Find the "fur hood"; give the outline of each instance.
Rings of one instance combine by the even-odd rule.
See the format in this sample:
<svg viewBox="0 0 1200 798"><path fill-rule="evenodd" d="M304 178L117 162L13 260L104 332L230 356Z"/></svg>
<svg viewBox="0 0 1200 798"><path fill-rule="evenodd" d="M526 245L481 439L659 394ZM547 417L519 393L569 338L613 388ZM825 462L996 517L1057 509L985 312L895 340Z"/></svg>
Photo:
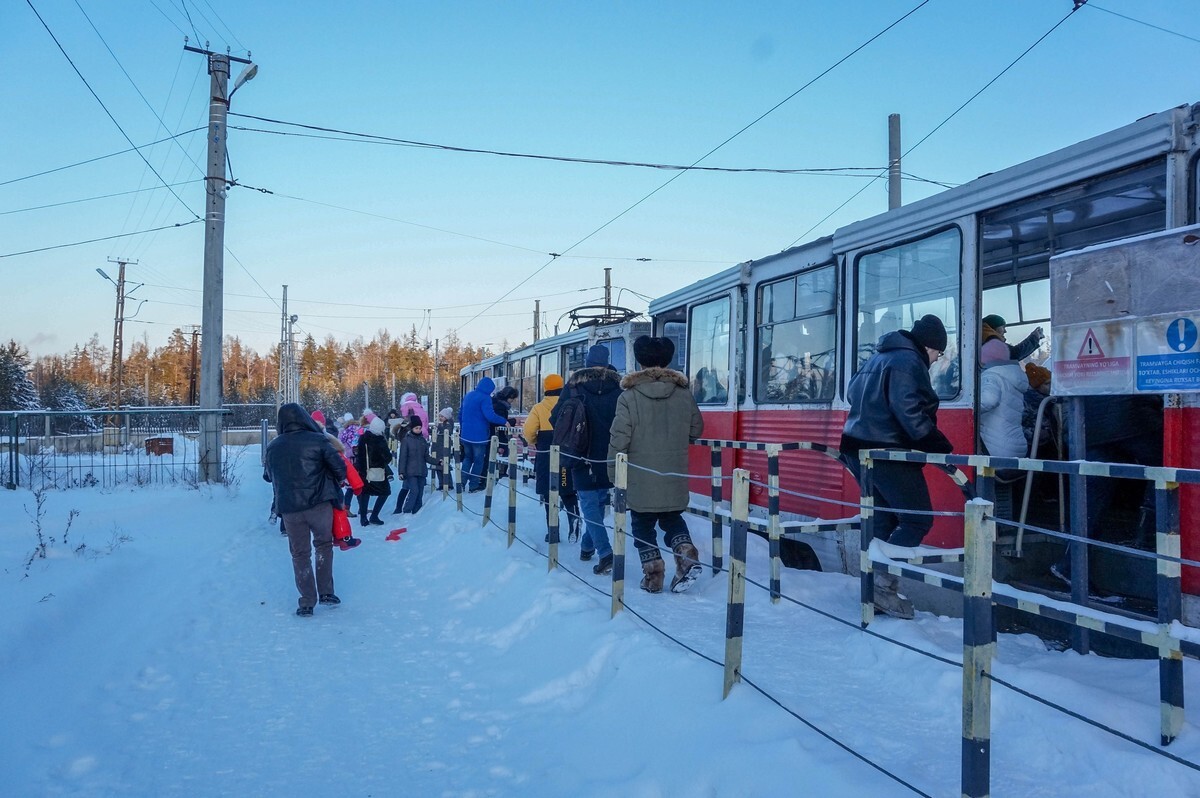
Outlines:
<svg viewBox="0 0 1200 798"><path fill-rule="evenodd" d="M596 366L583 368L576 371L571 375L568 385L572 387L588 387L594 389L607 381L611 381L615 384L619 383L619 376L614 368L607 366Z"/></svg>
<svg viewBox="0 0 1200 798"><path fill-rule="evenodd" d="M628 390L636 386L653 382L671 382L682 388L688 388L689 384L688 378L684 374L671 369L660 367L652 367L640 371L632 372L624 377L620 384L622 389Z"/></svg>

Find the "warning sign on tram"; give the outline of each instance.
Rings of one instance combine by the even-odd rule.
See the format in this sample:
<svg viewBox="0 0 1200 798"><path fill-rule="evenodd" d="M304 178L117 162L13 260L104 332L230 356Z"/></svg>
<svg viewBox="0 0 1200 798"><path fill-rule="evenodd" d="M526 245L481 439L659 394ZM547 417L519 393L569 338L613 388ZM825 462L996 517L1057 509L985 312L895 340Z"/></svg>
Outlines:
<svg viewBox="0 0 1200 798"><path fill-rule="evenodd" d="M1057 327L1053 331L1053 351L1062 355L1054 364L1053 393L1065 396L1133 393L1133 369L1134 329L1132 320L1115 320Z"/></svg>
<svg viewBox="0 0 1200 798"><path fill-rule="evenodd" d="M1137 321L1136 387L1139 392L1177 392L1200 391L1200 314L1168 314L1144 318Z"/></svg>

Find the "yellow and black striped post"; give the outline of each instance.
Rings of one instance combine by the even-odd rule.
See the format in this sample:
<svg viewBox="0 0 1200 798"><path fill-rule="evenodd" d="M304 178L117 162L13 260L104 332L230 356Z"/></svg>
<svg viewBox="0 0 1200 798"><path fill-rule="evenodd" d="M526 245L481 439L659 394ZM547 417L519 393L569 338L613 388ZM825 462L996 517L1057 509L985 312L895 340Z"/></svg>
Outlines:
<svg viewBox="0 0 1200 798"><path fill-rule="evenodd" d="M961 792L964 798L986 798L990 793L991 670L995 649L992 594L995 533L994 504L983 499L973 499L965 504L965 548L963 594L963 646L962 751Z"/></svg>
<svg viewBox="0 0 1200 798"><path fill-rule="evenodd" d="M781 574L780 539L781 535L780 516L779 471L779 455L782 448L777 444L767 444L766 449L768 465L768 498L770 573L770 594L772 603L779 603L781 596Z"/></svg>
<svg viewBox="0 0 1200 798"><path fill-rule="evenodd" d="M494 487L497 480L498 437L493 435L490 441L487 464L486 492L485 493L482 520L482 526L486 527L490 520L491 510L493 499Z"/></svg>
<svg viewBox="0 0 1200 798"><path fill-rule="evenodd" d="M512 547L516 534L517 483L517 449L516 445L510 445L508 457L509 473L508 520L508 537L507 546Z"/></svg>
<svg viewBox="0 0 1200 798"><path fill-rule="evenodd" d="M463 465L462 458L458 454L461 448L460 431L455 429L452 436L453 451L455 459L455 487L457 511L462 513L463 507Z"/></svg>
<svg viewBox="0 0 1200 798"><path fill-rule="evenodd" d="M1167 647L1164 643L1170 632L1170 624L1179 620L1181 613L1181 564L1161 558L1163 556L1181 558L1179 490L1177 483L1156 480L1156 553L1161 556L1157 561L1157 596L1158 618L1161 628L1159 651L1160 706L1161 712L1161 744L1165 746L1172 742L1181 731L1184 718L1184 690L1182 653L1177 646Z"/></svg>
<svg viewBox="0 0 1200 798"><path fill-rule="evenodd" d="M872 462L867 450L859 452L860 518L860 582L861 626L865 629L874 618L874 571L869 552L869 547L874 535L873 489L871 468Z"/></svg>
<svg viewBox="0 0 1200 798"><path fill-rule="evenodd" d="M731 505L730 565L729 570L723 698L727 697L740 677L743 644L747 535L749 524L749 472L744 469L736 469L733 474Z"/></svg>
<svg viewBox="0 0 1200 798"><path fill-rule="evenodd" d="M722 455L720 443L715 441L711 446L711 515L713 570L714 575L720 572L723 565L724 554L723 537L723 523L719 513L722 497Z"/></svg>
<svg viewBox="0 0 1200 798"><path fill-rule="evenodd" d="M559 515L560 496L559 489L562 478L560 464L560 447L552 444L549 451L548 496L548 512L547 516L549 545L548 562L548 570L552 571L557 567L558 561L559 536L560 532Z"/></svg>
<svg viewBox="0 0 1200 798"><path fill-rule="evenodd" d="M613 552L611 617L615 616L623 608L626 553L628 458L627 453L616 453L613 499L614 513L614 528L612 544Z"/></svg>

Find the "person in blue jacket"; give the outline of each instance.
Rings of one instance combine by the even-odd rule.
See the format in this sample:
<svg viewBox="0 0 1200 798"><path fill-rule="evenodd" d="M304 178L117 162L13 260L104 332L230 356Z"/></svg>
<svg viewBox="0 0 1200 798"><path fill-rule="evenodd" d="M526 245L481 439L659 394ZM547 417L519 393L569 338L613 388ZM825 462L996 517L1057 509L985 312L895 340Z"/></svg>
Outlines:
<svg viewBox="0 0 1200 798"><path fill-rule="evenodd" d="M506 426L508 422L493 410L491 396L496 384L490 377L484 377L463 399L459 414L460 436L464 454L463 467L463 480L469 492L483 491L486 469L491 425Z"/></svg>

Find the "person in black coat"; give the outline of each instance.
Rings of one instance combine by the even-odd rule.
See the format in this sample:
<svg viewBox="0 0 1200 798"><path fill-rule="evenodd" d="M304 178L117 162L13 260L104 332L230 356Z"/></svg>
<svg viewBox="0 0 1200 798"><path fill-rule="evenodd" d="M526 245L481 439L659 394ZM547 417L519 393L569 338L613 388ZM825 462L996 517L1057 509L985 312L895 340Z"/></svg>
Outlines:
<svg viewBox="0 0 1200 798"><path fill-rule="evenodd" d="M277 511L281 515L288 537L296 585L300 594L297 615L310 616L316 603L337 604L341 602L335 594L332 568L333 524L333 508L341 502L340 484L347 477L344 462L319 425L301 405L288 402L280 407L277 422L278 436L267 446L264 456L264 479L272 483ZM315 569L312 557L314 546L316 550Z"/></svg>
<svg viewBox="0 0 1200 798"><path fill-rule="evenodd" d="M858 457L859 450L897 448L949 454L953 447L937 426L939 399L930 382L929 369L943 354L949 339L940 318L928 314L915 322L911 331L899 330L883 335L875 353L851 379L847 395L851 406L839 446L844 462L858 480L860 476ZM918 546L932 527L932 515L913 515L897 508L928 512L933 508L920 463L883 461L875 464L872 471L876 537L897 546ZM894 578L877 579L876 605L883 611L899 617L912 617L912 604L897 594Z"/></svg>
<svg viewBox="0 0 1200 798"><path fill-rule="evenodd" d="M511 416L511 401L519 395L517 389L511 386L506 386L497 391L492 397L492 407L497 416L505 419L508 426L512 426L514 422ZM507 476L507 459L509 451L510 437L505 427L497 425L490 425L490 432L497 437L498 442L497 453L498 465L497 469L498 479Z"/></svg>
<svg viewBox="0 0 1200 798"><path fill-rule="evenodd" d="M383 419L376 417L370 422L368 430L362 434L356 447L356 462L364 481L364 488L359 497L359 508L360 524L365 527L369 524L384 525L383 521L379 518L379 514L387 498L391 493L390 481L394 474L391 464L392 457L386 437L386 426ZM384 480L371 480L369 476L372 469L383 469ZM369 515L367 508L370 496L376 497Z"/></svg>

